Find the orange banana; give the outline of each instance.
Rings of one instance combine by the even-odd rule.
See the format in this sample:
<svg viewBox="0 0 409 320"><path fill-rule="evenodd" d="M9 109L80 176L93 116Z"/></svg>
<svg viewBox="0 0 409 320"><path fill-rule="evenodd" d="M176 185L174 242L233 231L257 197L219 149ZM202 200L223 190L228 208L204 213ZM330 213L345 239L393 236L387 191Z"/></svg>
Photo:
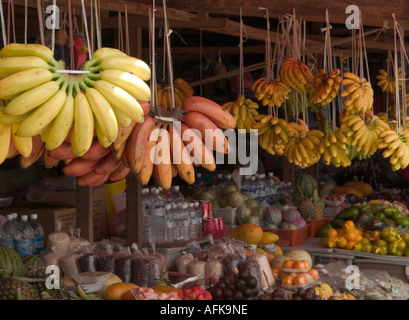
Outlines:
<svg viewBox="0 0 409 320"><path fill-rule="evenodd" d="M234 129L236 126L236 122L233 116L226 110L221 106L215 102L209 99L203 97L197 96L191 96L184 100L182 108L185 112L190 112L194 111L199 112L203 114L211 120L214 124L220 128L227 129Z"/></svg>
<svg viewBox="0 0 409 320"><path fill-rule="evenodd" d="M115 150L119 150L125 143L131 134L137 123L133 120L132 120L130 125L127 127L119 127L117 139L115 140L113 144Z"/></svg>
<svg viewBox="0 0 409 320"><path fill-rule="evenodd" d="M100 161L97 165L94 171L96 174L105 175L110 174L114 171L120 166L122 162L116 160L114 154L111 152L102 159Z"/></svg>
<svg viewBox="0 0 409 320"><path fill-rule="evenodd" d="M24 169L28 168L29 167L37 161L43 154L43 152L45 144L41 139L40 135L36 135L32 137L33 146L32 144L32 151L28 157L24 157L20 154L20 167Z"/></svg>
<svg viewBox="0 0 409 320"><path fill-rule="evenodd" d="M199 112L194 111L183 114L182 120L185 124L191 128L199 130L202 140L205 142L206 146L213 150L223 153L228 153L229 149L229 144L227 139L224 135L221 129L220 129L206 116Z"/></svg>
<svg viewBox="0 0 409 320"><path fill-rule="evenodd" d="M188 151L193 158L194 164L200 165L204 168L210 171L214 171L216 169L216 165L214 157L212 151L207 148L205 144L192 128L189 128L186 124L182 123L181 126L182 139Z"/></svg>
<svg viewBox="0 0 409 320"><path fill-rule="evenodd" d="M125 178L129 174L130 170L130 169L126 167L122 162L120 165L120 166L109 175L109 181L114 182L119 181Z"/></svg>
<svg viewBox="0 0 409 320"><path fill-rule="evenodd" d="M77 178L77 184L80 186L97 186L101 185L107 181L109 177L109 174L105 175L99 175L92 171L92 172L89 173L85 175L81 176Z"/></svg>
<svg viewBox="0 0 409 320"><path fill-rule="evenodd" d="M49 151L46 149L44 149L43 155L43 159L45 168L49 169L54 167L58 165L60 161L61 160L55 159L49 156Z"/></svg>
<svg viewBox="0 0 409 320"><path fill-rule="evenodd" d="M144 150L149 139L149 137L155 125L154 119L150 116L146 116L144 122L136 125L137 131L136 133L133 131L128 139L126 148L128 165L132 172L139 172L142 166Z"/></svg>
<svg viewBox="0 0 409 320"><path fill-rule="evenodd" d="M55 159L61 160L70 159L74 159L78 157L78 156L73 153L71 148L71 144L69 143L64 142L58 147L52 150L49 150L49 156Z"/></svg>
<svg viewBox="0 0 409 320"><path fill-rule="evenodd" d="M100 160L99 159L93 160L86 160L81 157L79 158L74 159L64 166L63 171L65 175L70 176L78 176L76 177L82 176L89 173L93 171Z"/></svg>
<svg viewBox="0 0 409 320"><path fill-rule="evenodd" d="M82 157L83 159L90 160L97 160L102 158L111 151L111 148L105 148L99 143L98 139L95 139L91 146L88 150Z"/></svg>
<svg viewBox="0 0 409 320"><path fill-rule="evenodd" d="M172 124L170 124L169 127L170 148L172 157L172 162L179 176L185 181L189 184L193 184L195 180L195 173L193 164L189 154L185 147L185 146L182 140L181 133L179 132L180 128L179 129Z"/></svg>

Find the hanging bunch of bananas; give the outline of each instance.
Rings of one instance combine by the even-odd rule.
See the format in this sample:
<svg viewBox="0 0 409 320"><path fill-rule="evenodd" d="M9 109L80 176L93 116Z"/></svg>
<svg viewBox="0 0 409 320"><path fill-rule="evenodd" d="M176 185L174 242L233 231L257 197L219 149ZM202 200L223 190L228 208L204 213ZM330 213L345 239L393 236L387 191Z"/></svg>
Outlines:
<svg viewBox="0 0 409 320"><path fill-rule="evenodd" d="M324 139L321 143L320 150L323 159L326 165L332 164L336 167L347 167L351 165L351 161L348 155L348 151L346 143L347 139L345 135L339 130L336 130L335 133L331 133L326 137Z"/></svg>
<svg viewBox="0 0 409 320"><path fill-rule="evenodd" d="M10 137L16 136L29 145L31 137L41 136L47 150L52 150L61 146L72 128L71 148L74 154L79 157L85 154L91 146L95 133L102 147L109 147L117 139L119 127L126 127L133 121L140 123L144 121L144 111L139 102L150 100L150 87L144 82L150 80L150 68L144 61L127 55L120 50L109 48L101 48L96 50L91 60L84 63L83 70L88 72L73 75L64 71L64 64L55 60L50 49L42 45L10 43L0 50L0 99L4 101L1 120L5 129L10 130ZM2 140L2 145L9 145L9 141Z"/></svg>
<svg viewBox="0 0 409 320"><path fill-rule="evenodd" d="M406 168L409 164L409 131L407 128L403 128L399 134L397 131L391 129L385 130L379 134L378 149L385 149L382 153L383 158L389 158L393 171Z"/></svg>
<svg viewBox="0 0 409 320"><path fill-rule="evenodd" d="M369 159L372 156L368 153L367 155L363 155L361 152L357 152L355 148L355 147L348 145L347 144L348 156L351 161L355 159L362 161L363 160Z"/></svg>
<svg viewBox="0 0 409 320"><path fill-rule="evenodd" d="M193 96L193 90L191 86L184 80L180 78L176 78L174 81L173 88L174 93L175 107L181 107L184 101L189 97ZM157 97L156 104L167 110L173 107L172 101L171 90L171 86L166 86L162 84L157 84Z"/></svg>
<svg viewBox="0 0 409 320"><path fill-rule="evenodd" d="M361 78L353 73L349 72L344 72L344 78L341 82L342 86L343 85L349 86L339 94L342 97L346 97L344 104L345 108L349 114L356 114L362 112L366 112L372 109L373 103L373 90L369 81L368 82L365 78Z"/></svg>
<svg viewBox="0 0 409 320"><path fill-rule="evenodd" d="M322 79L316 89L312 98L311 97L311 102L315 104L320 104L324 106L332 102L337 95L340 88L340 84L342 80L340 73L340 69L337 68L331 71L328 75L323 75Z"/></svg>
<svg viewBox="0 0 409 320"><path fill-rule="evenodd" d="M280 68L280 77L284 84L288 87L297 91L301 93L307 93L310 89L315 83L314 76L308 66L301 61L288 57L283 63Z"/></svg>
<svg viewBox="0 0 409 320"><path fill-rule="evenodd" d="M247 133L251 130L256 123L254 117L258 115L258 111L259 105L255 102L249 98L245 98L242 94L233 102L228 102L222 105L223 109L227 110L234 118L236 121L236 129L245 129Z"/></svg>
<svg viewBox="0 0 409 320"><path fill-rule="evenodd" d="M377 84L381 89L384 92L395 93L396 91L396 79L394 74L392 75L388 74L387 70L381 69L380 68L379 73L376 77L378 80ZM402 79L401 71L401 67L399 67L398 70L398 79L399 87L403 86L402 85L402 82L401 77Z"/></svg>
<svg viewBox="0 0 409 320"><path fill-rule="evenodd" d="M362 156L373 155L377 150L377 144L378 136L382 131L390 129L387 123L386 123L375 115L368 118L363 119L362 115L350 115L343 118L342 117L340 129L343 134L347 137L346 143L351 146L355 148L355 151L361 153Z"/></svg>
<svg viewBox="0 0 409 320"><path fill-rule="evenodd" d="M252 128L258 130L258 136L259 142L261 147L268 152L273 155L283 155L285 147L289 140L294 134L294 129L283 119L270 115L259 114L253 118L257 122Z"/></svg>
<svg viewBox="0 0 409 320"><path fill-rule="evenodd" d="M304 127L307 127L301 123L301 125L293 126L294 128L298 127L297 134L290 138L286 146L284 151L285 155L290 163L296 165L302 169L304 169L315 164L319 161L321 156L320 149L321 140L324 135L322 131L314 129L312 130L308 130Z"/></svg>
<svg viewBox="0 0 409 320"><path fill-rule="evenodd" d="M255 92L255 96L257 100L261 101L263 106L274 107L281 107L284 102L287 98L290 91L290 88L282 82L280 78L277 78L273 80L269 80L265 78L260 78L253 83L252 87L252 91Z"/></svg>

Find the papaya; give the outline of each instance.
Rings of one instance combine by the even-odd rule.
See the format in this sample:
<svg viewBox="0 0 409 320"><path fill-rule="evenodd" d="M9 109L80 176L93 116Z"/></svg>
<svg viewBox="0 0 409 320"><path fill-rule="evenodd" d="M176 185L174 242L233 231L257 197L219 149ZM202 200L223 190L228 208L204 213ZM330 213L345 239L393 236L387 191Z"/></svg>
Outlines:
<svg viewBox="0 0 409 320"><path fill-rule="evenodd" d="M263 234L263 229L259 226L255 224L247 223L248 224L244 224L240 225L233 229L229 232L229 236L236 239L247 243L252 244L258 245L260 242L262 238Z"/></svg>
<svg viewBox="0 0 409 320"><path fill-rule="evenodd" d="M362 199L364 197L363 193L359 190L353 187L343 186L337 186L332 189L333 194L334 193L347 195L348 194L352 194L356 195L359 199Z"/></svg>
<svg viewBox="0 0 409 320"><path fill-rule="evenodd" d="M370 195L373 193L373 189L371 185L365 182L357 181L349 181L345 183L344 184L343 186L347 187L351 187L360 191L365 197Z"/></svg>
<svg viewBox="0 0 409 320"><path fill-rule="evenodd" d="M264 231L261 239L260 244L265 245L267 245L276 242L279 238L280 237L276 234L271 232Z"/></svg>
<svg viewBox="0 0 409 320"><path fill-rule="evenodd" d="M358 216L360 212L358 208L352 206L347 208L346 208L339 213L337 214L336 219L342 219L346 220L348 219L353 220L358 217Z"/></svg>

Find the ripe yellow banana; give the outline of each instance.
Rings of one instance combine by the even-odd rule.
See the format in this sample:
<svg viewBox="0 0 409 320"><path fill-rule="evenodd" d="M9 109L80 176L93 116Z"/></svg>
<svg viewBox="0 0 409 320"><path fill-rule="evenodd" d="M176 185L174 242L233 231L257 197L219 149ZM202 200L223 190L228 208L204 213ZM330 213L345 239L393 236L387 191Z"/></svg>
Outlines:
<svg viewBox="0 0 409 320"><path fill-rule="evenodd" d="M0 78L4 78L16 73L30 69L34 68L38 68L47 69L51 71L55 71L55 68L50 66L46 61L39 57L33 56L27 56L25 57L7 57L0 59Z"/></svg>
<svg viewBox="0 0 409 320"><path fill-rule="evenodd" d="M31 137L38 134L53 121L63 107L67 97L66 89L68 84L64 83L61 89L56 93L48 100L43 104L34 110L26 119L22 121L17 131L16 130L16 135L22 137Z"/></svg>
<svg viewBox="0 0 409 320"><path fill-rule="evenodd" d="M1 140L0 147L0 164L3 163L6 159L8 155L10 145L11 133L11 125L0 121L0 142Z"/></svg>
<svg viewBox="0 0 409 320"><path fill-rule="evenodd" d="M94 132L94 118L92 110L86 96L80 90L78 85L76 85L76 95L74 101L74 114L73 131L71 141L71 145L73 153L79 157L83 155L87 152L91 145L93 140Z"/></svg>
<svg viewBox="0 0 409 320"><path fill-rule="evenodd" d="M11 136L13 140L15 146L18 152L24 157L28 157L30 154L32 150L32 141L31 137L19 137L15 135L15 134L19 127L21 123L22 122L14 122L16 123L11 123Z"/></svg>
<svg viewBox="0 0 409 320"><path fill-rule="evenodd" d="M10 43L2 48L0 51L0 57L4 58L5 57L21 57L34 56L39 57L45 60L49 65L54 66L57 64L56 60L54 59L52 51L47 47L42 45L36 44L30 44Z"/></svg>
<svg viewBox="0 0 409 320"><path fill-rule="evenodd" d="M72 127L74 119L74 105L73 90L73 86L69 85L67 97L63 107L62 108L55 119L53 121L50 128L45 144L46 149L52 150L60 146L64 141Z"/></svg>

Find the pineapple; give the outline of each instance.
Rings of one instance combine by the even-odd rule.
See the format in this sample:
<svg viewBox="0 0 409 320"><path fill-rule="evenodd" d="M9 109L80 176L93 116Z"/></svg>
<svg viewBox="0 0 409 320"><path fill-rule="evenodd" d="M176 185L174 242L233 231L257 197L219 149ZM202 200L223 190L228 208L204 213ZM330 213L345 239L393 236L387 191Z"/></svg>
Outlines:
<svg viewBox="0 0 409 320"><path fill-rule="evenodd" d="M298 205L298 209L300 213L301 216L306 220L314 220L321 219L323 216L324 205L320 198L319 199L317 191L314 191L313 198L305 199L301 200Z"/></svg>

